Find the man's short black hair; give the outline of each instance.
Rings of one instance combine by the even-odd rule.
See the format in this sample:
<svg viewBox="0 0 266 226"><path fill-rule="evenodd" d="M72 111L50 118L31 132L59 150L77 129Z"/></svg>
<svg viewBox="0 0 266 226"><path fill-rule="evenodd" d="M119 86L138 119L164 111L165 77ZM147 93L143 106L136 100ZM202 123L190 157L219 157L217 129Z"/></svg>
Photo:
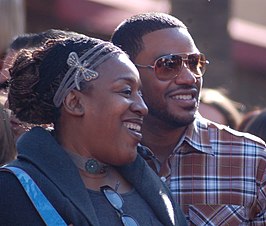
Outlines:
<svg viewBox="0 0 266 226"><path fill-rule="evenodd" d="M168 28L175 28L175 27L187 29L187 27L178 19L168 14L162 13L150 12L152 13L145 13L136 15L131 17L132 18L127 19L120 24L118 26L114 31L111 37L111 42L118 46L123 50L129 55L133 62L139 53L143 48L143 44L142 37L146 34L155 31Z"/></svg>

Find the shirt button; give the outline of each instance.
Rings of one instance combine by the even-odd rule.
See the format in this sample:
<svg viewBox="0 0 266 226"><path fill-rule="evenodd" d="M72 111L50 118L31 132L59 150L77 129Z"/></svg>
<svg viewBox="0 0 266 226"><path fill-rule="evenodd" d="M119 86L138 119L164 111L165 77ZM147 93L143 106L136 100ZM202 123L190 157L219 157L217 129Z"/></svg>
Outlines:
<svg viewBox="0 0 266 226"><path fill-rule="evenodd" d="M162 182L166 182L166 178L163 176L160 178Z"/></svg>

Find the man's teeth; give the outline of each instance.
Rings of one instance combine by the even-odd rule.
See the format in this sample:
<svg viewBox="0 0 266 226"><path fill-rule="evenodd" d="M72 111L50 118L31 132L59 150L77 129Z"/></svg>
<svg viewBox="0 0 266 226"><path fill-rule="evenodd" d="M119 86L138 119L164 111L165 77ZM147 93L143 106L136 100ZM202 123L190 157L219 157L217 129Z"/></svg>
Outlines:
<svg viewBox="0 0 266 226"><path fill-rule="evenodd" d="M125 123L125 126L129 129L140 132L141 130L141 126L137 124L133 123L127 123L129 122Z"/></svg>
<svg viewBox="0 0 266 226"><path fill-rule="evenodd" d="M191 100L192 99L192 95L177 95L172 97L174 98L173 99L187 100Z"/></svg>

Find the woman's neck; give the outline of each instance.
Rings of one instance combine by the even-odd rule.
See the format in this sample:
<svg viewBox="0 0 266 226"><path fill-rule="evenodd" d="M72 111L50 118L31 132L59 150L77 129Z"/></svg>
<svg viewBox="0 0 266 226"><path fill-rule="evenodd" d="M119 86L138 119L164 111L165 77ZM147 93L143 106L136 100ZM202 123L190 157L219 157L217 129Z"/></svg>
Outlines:
<svg viewBox="0 0 266 226"><path fill-rule="evenodd" d="M88 158L81 155L77 153L69 151L67 151L68 155L79 170L80 175L86 187L92 190L94 190L99 191L101 186L108 185L122 193L127 192L131 190L131 186L130 185L121 175L115 168L109 165L102 163L99 161L93 158Z"/></svg>
<svg viewBox="0 0 266 226"><path fill-rule="evenodd" d="M99 191L101 186L108 185L119 192L120 193L124 193L128 192L132 190L132 186L127 182L115 168L111 166L109 166L105 173L101 174L91 174L83 170L79 169L80 176L84 183L86 188L97 191Z"/></svg>

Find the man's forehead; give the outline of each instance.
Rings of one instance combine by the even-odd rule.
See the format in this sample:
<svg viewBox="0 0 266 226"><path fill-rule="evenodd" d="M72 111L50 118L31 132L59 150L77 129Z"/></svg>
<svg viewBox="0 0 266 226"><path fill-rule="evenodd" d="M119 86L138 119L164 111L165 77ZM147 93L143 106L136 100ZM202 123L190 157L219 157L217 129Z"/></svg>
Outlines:
<svg viewBox="0 0 266 226"><path fill-rule="evenodd" d="M175 27L177 28L171 28L163 29L151 32L147 34L142 37L143 45L143 47L139 54L144 54L148 56L160 56L172 53L189 52L198 52L198 51L192 38L188 32L187 29L181 28Z"/></svg>

